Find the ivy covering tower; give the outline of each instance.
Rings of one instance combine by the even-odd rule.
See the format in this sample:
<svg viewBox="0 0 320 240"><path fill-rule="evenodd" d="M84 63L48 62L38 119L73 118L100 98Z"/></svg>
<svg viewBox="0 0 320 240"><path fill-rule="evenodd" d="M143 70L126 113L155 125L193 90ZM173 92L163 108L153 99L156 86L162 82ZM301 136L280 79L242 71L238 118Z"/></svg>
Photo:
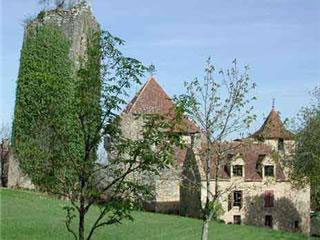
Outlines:
<svg viewBox="0 0 320 240"><path fill-rule="evenodd" d="M85 139L89 139L100 136L89 129L100 124L101 116L99 115L101 91L100 62L101 55L99 46L100 42L100 29L88 6L84 4L79 4L68 10L62 9L57 9L45 12L40 12L38 16L26 26L23 46L21 52L13 130L13 144L22 169L29 175L37 186L45 188L61 188L61 184L56 181L59 175L69 172L71 179L73 166L86 154L83 149ZM91 153L92 162L97 157ZM64 159L74 159L68 162Z"/></svg>

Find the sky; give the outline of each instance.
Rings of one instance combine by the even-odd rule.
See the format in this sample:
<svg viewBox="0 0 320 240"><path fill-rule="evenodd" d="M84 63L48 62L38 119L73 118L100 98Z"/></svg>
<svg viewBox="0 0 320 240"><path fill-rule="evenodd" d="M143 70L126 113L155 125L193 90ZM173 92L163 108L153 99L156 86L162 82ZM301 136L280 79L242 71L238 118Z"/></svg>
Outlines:
<svg viewBox="0 0 320 240"><path fill-rule="evenodd" d="M190 81L197 77L202 78L206 59L211 56L216 66L226 68L231 66L232 61L236 57L241 66L249 64L251 80L258 84L255 94L259 97L255 104L255 111L258 116L258 121L252 128L258 128L271 109L272 105L272 99L275 98L275 109L281 112L282 119L293 117L301 107L308 104L311 98L308 92L320 83L320 0L214 0L175 0L163 0L159 1L141 0L120 1L116 0L92 0L92 6L94 14L103 28L127 41L124 51L127 55L137 58L147 65L154 64L157 70L155 76L170 96L183 93L183 81ZM0 0L0 32L0 76L1 80L0 91L0 124L12 124L16 86L23 35L23 19L29 16L36 15L41 9L37 0ZM132 94L139 89L132 89ZM141 81L146 81L147 77Z"/></svg>

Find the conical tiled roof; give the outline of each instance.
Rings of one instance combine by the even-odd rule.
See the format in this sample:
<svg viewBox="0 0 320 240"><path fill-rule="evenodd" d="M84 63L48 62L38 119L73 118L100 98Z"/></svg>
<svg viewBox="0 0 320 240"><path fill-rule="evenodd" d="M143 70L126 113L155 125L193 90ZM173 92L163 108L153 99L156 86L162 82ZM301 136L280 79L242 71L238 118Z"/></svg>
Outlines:
<svg viewBox="0 0 320 240"><path fill-rule="evenodd" d="M260 129L258 131L251 135L251 137L255 138L272 139L279 139L281 138L287 140L293 140L295 136L295 135L284 127L279 115L273 108L270 113Z"/></svg>
<svg viewBox="0 0 320 240"><path fill-rule="evenodd" d="M174 108L174 104L168 95L160 85L154 77L151 77L144 85L127 106L124 112L127 113L153 113L170 114L172 109ZM187 129L188 132L198 132L199 130L197 126L193 122L186 118L184 122L183 120L184 129Z"/></svg>

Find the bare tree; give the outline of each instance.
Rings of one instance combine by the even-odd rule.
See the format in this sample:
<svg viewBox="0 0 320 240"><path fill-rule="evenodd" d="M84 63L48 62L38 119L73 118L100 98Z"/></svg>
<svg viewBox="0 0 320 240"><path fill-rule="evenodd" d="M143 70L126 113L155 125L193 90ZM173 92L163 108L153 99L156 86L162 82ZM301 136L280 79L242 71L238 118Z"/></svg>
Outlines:
<svg viewBox="0 0 320 240"><path fill-rule="evenodd" d="M189 184L189 186L194 186L195 188L204 187L205 191L205 202L202 208L203 225L202 234L202 240L208 240L209 223L212 219L215 213L215 207L220 197L225 193L233 189L236 183L231 184L228 188L220 189L219 184L222 169L228 166L231 160L230 158L238 151L246 145L239 141L230 143L228 140L235 134L242 136L244 132L251 124L255 120L255 116L252 112L253 108L251 103L255 98L250 91L255 88L255 84L250 82L248 71L248 66L244 66L244 72L240 73L236 60L234 60L231 68L217 71L209 57L205 70L205 74L203 81L195 80L185 84L187 92L176 99L179 106L183 107L189 117L200 126L204 143L198 152L198 162L205 179L205 187L198 180L198 185ZM188 182L188 177L183 175L184 181Z"/></svg>

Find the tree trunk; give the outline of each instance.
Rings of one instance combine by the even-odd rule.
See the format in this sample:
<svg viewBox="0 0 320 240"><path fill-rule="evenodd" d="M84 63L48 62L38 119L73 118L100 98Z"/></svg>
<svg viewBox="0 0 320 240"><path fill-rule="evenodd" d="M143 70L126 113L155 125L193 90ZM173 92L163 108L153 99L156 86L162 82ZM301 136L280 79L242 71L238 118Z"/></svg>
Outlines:
<svg viewBox="0 0 320 240"><path fill-rule="evenodd" d="M205 214L203 222L202 236L202 240L208 240L209 222L210 222L209 215L209 209L210 197L210 193L211 181L210 183L211 175L211 153L209 152L207 156L206 163L206 197Z"/></svg>
<svg viewBox="0 0 320 240"><path fill-rule="evenodd" d="M202 240L208 240L209 223L209 222L206 218L203 222L202 235Z"/></svg>
<svg viewBox="0 0 320 240"><path fill-rule="evenodd" d="M85 230L84 226L85 218L86 211L85 210L85 200L83 195L81 193L80 198L79 204L80 202L79 211L79 240L83 240L85 239L84 236L84 230Z"/></svg>

